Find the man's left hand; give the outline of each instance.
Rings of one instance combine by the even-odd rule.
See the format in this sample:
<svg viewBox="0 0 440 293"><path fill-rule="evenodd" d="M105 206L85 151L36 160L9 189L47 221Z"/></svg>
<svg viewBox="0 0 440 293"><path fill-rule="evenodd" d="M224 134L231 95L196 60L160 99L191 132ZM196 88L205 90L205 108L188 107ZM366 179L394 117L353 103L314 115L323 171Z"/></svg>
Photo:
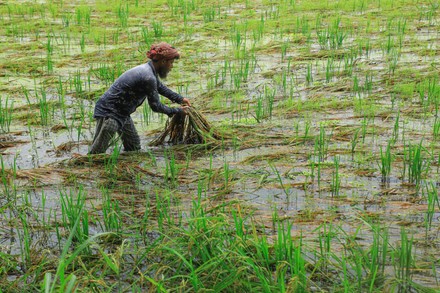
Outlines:
<svg viewBox="0 0 440 293"><path fill-rule="evenodd" d="M188 109L191 107L184 105L182 106L181 107L181 108L184 114L187 115L188 115Z"/></svg>

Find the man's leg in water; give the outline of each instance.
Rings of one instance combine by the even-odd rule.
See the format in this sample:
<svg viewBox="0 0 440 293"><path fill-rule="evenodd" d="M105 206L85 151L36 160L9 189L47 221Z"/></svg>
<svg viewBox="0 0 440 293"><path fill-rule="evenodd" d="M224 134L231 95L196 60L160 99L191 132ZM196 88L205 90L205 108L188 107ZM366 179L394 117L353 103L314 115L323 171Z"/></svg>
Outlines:
<svg viewBox="0 0 440 293"><path fill-rule="evenodd" d="M120 127L117 121L111 118L97 118L97 121L95 133L92 145L89 154L94 154L105 153L110 144L111 139L113 138L115 133L117 132Z"/></svg>
<svg viewBox="0 0 440 293"><path fill-rule="evenodd" d="M132 119L129 117L124 125L120 131L118 131L122 140L124 148L124 151L136 151L141 149L140 140L139 136L136 130Z"/></svg>

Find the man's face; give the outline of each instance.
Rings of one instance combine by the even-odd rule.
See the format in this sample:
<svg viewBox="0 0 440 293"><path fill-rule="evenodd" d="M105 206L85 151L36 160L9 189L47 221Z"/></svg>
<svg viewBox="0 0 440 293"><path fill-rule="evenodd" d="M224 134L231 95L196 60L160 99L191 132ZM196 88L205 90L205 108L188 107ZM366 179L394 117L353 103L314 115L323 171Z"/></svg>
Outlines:
<svg viewBox="0 0 440 293"><path fill-rule="evenodd" d="M174 59L169 59L171 60L163 60L159 61L160 63L158 70L157 74L158 72L159 77L165 79L173 67Z"/></svg>

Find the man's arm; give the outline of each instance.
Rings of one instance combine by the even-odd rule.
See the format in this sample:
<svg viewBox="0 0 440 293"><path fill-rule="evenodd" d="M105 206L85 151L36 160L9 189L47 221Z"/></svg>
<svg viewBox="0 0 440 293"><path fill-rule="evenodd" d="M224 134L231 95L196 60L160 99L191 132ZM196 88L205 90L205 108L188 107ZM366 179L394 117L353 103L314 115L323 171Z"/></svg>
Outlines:
<svg viewBox="0 0 440 293"><path fill-rule="evenodd" d="M170 117L179 112L184 111L180 108L172 108L167 106L160 102L159 95L157 91L153 91L152 93L147 96L147 98L149 105L154 112L164 113Z"/></svg>
<svg viewBox="0 0 440 293"><path fill-rule="evenodd" d="M190 106L190 104L189 99L183 97L177 93L171 90L167 87L159 80L157 80L157 85L158 93L163 96L167 98L173 102L180 104L184 104Z"/></svg>

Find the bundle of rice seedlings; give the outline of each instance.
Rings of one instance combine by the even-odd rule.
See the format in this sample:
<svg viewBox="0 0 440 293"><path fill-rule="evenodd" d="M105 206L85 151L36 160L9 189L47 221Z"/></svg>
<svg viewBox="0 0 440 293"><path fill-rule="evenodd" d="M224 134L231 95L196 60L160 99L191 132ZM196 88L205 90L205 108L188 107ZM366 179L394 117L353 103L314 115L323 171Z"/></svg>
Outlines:
<svg viewBox="0 0 440 293"><path fill-rule="evenodd" d="M148 144L151 146L163 145L165 143L176 145L177 144L199 144L216 141L222 138L220 134L213 130L206 118L192 107L188 107L187 110L187 114L181 113L176 114L166 123L165 128L162 134L151 142Z"/></svg>

